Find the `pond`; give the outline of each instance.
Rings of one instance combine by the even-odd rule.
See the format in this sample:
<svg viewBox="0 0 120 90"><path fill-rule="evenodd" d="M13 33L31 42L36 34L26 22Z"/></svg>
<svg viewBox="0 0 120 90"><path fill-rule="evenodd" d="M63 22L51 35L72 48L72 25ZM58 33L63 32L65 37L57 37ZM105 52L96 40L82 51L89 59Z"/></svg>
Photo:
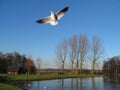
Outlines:
<svg viewBox="0 0 120 90"><path fill-rule="evenodd" d="M120 90L120 84L118 83L116 83L105 81L104 80L102 77L95 77L93 78L77 78L61 79L54 80L40 81L36 81L28 82L25 84L24 82L24 86L26 85L28 87L25 87L27 90Z"/></svg>

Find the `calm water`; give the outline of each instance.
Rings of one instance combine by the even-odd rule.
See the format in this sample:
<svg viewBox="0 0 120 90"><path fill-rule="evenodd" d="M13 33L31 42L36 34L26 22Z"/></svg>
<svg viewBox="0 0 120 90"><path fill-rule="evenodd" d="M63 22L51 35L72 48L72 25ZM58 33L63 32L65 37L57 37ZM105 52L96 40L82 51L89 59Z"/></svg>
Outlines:
<svg viewBox="0 0 120 90"><path fill-rule="evenodd" d="M27 90L120 90L120 84L118 83L114 83L106 81L104 81L102 77L97 77L93 78L78 78L62 79L53 80L43 81L35 81L27 83L24 84L25 87L26 85Z"/></svg>

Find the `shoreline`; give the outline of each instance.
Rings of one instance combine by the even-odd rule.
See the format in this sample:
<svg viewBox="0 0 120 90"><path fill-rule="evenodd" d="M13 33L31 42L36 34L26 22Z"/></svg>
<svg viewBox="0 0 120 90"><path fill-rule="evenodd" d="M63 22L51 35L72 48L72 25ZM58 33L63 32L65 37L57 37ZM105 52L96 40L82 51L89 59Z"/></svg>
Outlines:
<svg viewBox="0 0 120 90"><path fill-rule="evenodd" d="M4 89L5 87L5 90L11 90L9 89L14 90L23 90L21 88L14 86L16 85L11 85L11 82L17 81L18 82L24 81L22 82L27 81L38 81L53 80L60 79L75 78L83 78L87 77L85 78L90 77L103 77L103 75L96 75L90 74L86 75L88 74L74 75L61 75L51 74L53 75L49 74L40 75L32 74L28 75L28 78L27 75L12 75L4 74L0 74L0 77L5 77L6 79L6 81L0 83L0 85L2 85Z"/></svg>
<svg viewBox="0 0 120 90"><path fill-rule="evenodd" d="M45 74L41 75L31 74L27 76L28 75L22 75L24 74L20 75L14 75L2 74L4 75L0 74L0 78L2 75L2 77L6 77L8 79L15 81L36 81L43 80L41 81L45 80L49 80L60 79L73 78L87 77L103 77L103 75L91 74L81 74L77 75L73 74L67 75L68 74L63 75L49 74Z"/></svg>

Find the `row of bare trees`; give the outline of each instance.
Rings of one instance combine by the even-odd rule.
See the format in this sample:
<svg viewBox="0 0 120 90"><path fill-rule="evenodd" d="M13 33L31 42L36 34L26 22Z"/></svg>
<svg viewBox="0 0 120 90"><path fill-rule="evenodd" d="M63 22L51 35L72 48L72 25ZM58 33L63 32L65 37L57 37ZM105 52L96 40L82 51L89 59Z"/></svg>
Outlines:
<svg viewBox="0 0 120 90"><path fill-rule="evenodd" d="M70 60L69 61L71 65L71 69L73 72L73 69L76 69L76 73L80 73L78 72L82 73L83 71L83 67L84 63L90 62L91 64L91 69L93 74L95 70L95 66L98 65L98 61L103 57L104 51L101 39L99 37L95 36L93 36L91 41L91 43L88 39L87 35L83 34L79 34L81 35L75 35L67 40L65 39L64 38L63 42L59 43L59 44L56 49L56 56L58 65L59 65L63 72L64 72L65 64L66 60Z"/></svg>

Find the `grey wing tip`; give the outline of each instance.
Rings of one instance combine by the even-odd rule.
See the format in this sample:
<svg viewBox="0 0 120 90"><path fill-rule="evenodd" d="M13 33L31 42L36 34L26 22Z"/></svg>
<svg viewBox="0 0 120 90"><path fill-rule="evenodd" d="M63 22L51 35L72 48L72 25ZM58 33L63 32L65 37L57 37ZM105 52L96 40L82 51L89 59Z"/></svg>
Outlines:
<svg viewBox="0 0 120 90"><path fill-rule="evenodd" d="M67 10L68 12L69 7L70 6L67 6L62 10L66 12Z"/></svg>
<svg viewBox="0 0 120 90"><path fill-rule="evenodd" d="M41 19L39 20L37 20L36 23L40 23L41 24L45 22Z"/></svg>

